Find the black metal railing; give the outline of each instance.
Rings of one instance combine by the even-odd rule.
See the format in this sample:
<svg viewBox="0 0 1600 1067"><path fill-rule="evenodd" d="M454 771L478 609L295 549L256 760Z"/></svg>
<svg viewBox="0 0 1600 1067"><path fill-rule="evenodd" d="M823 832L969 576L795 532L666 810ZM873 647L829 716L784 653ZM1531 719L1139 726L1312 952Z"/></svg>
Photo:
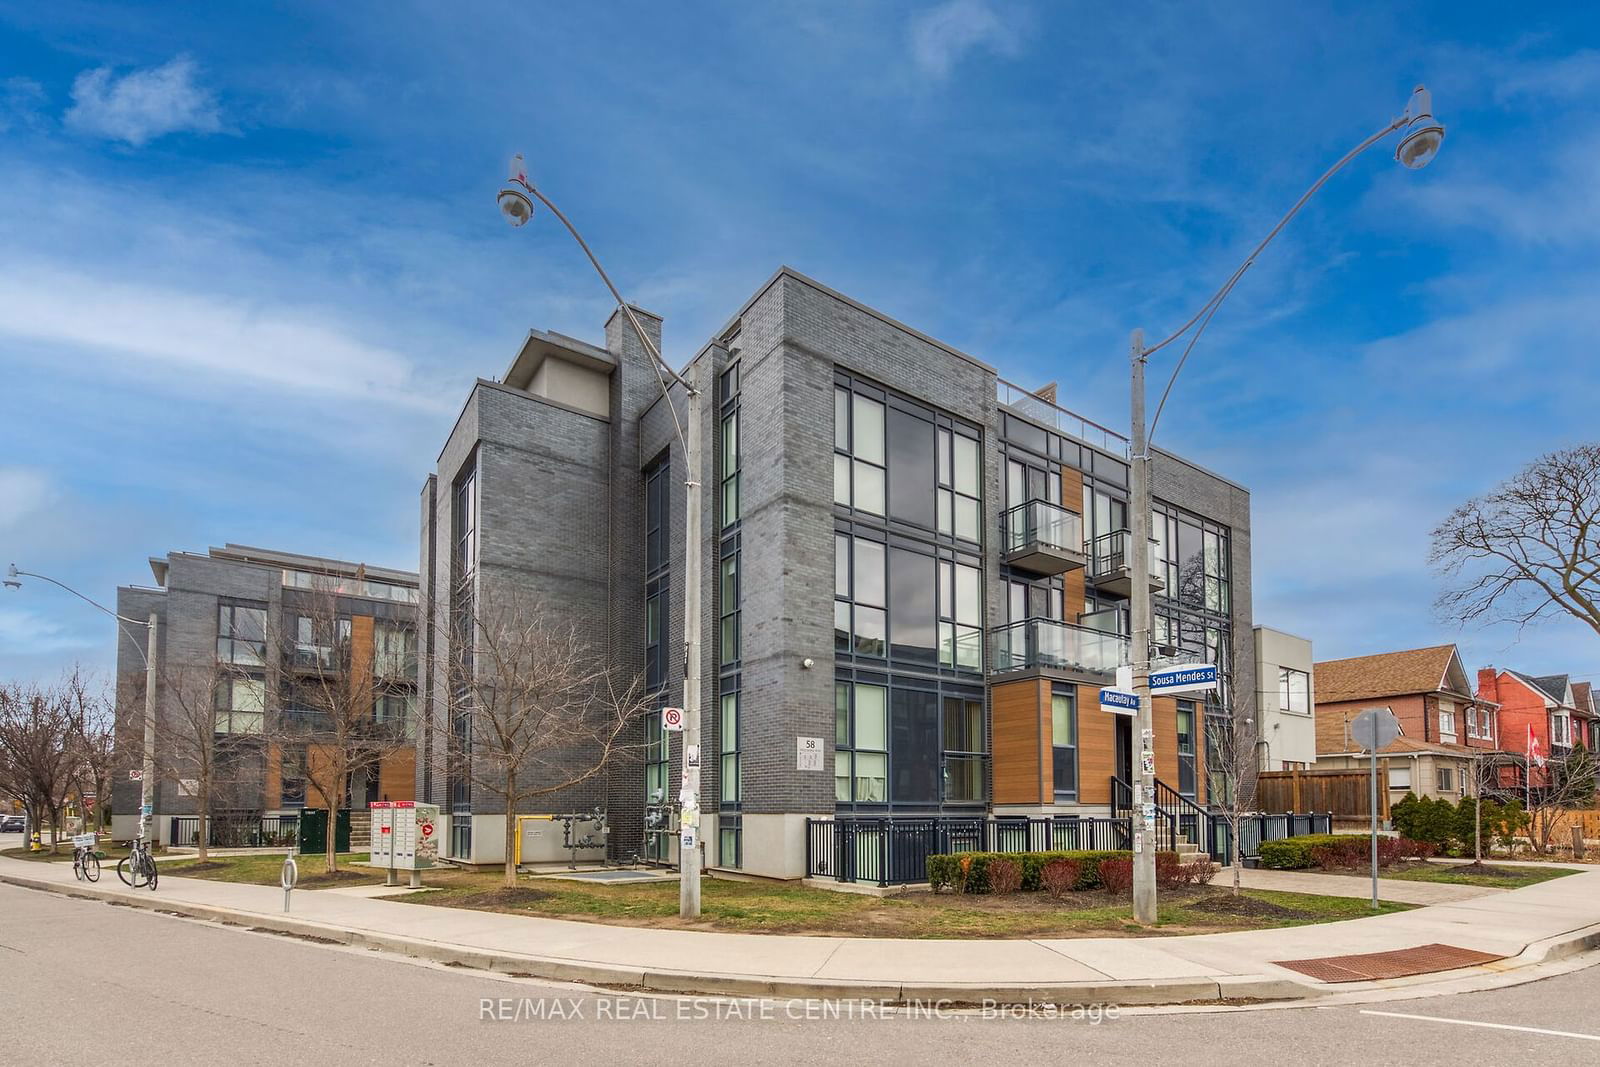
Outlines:
<svg viewBox="0 0 1600 1067"><path fill-rule="evenodd" d="M1157 850L1175 850L1179 841L1191 842L1223 865L1231 862L1231 829L1229 817L1217 808L1209 810L1157 779L1154 792L1154 832ZM1308 834L1332 832L1332 813L1249 813L1239 815L1241 856L1245 860L1257 859L1261 842ZM1111 776L1111 809L1113 816L1132 815L1132 785L1116 776Z"/></svg>
<svg viewBox="0 0 1600 1067"><path fill-rule="evenodd" d="M252 813L218 813L207 818L207 847L226 848L292 847L296 842L298 829L298 815L259 816ZM175 847L198 847L200 815L171 816L169 843Z"/></svg>
<svg viewBox="0 0 1600 1067"><path fill-rule="evenodd" d="M831 878L841 882L865 882L885 886L925 881L928 856L970 851L1028 852L1098 850L1126 850L1132 847L1131 829L1128 818L1062 816L1042 818L1004 818L945 816L844 816L831 819L807 819L805 867L807 877Z"/></svg>

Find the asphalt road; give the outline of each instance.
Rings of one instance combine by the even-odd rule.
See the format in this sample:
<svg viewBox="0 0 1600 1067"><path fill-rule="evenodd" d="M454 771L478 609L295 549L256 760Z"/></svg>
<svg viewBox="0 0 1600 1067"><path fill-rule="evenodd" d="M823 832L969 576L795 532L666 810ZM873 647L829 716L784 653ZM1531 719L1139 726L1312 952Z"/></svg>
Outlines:
<svg viewBox="0 0 1600 1067"><path fill-rule="evenodd" d="M378 953L326 945L0 885L0 1064L116 1062L138 1064L371 1064L616 1063L622 1064L929 1063L1352 1064L1596 1064L1600 1058L1600 967L1500 991L1352 1007L1221 1013L1015 1019L966 1014L915 1018L856 1009L854 1019L824 1018L821 1004L601 996L572 987L445 968ZM1433 1019L1472 1020L1566 1032L1569 1036L1458 1025ZM1428 1016L1427 1020L1374 1015L1373 1010Z"/></svg>

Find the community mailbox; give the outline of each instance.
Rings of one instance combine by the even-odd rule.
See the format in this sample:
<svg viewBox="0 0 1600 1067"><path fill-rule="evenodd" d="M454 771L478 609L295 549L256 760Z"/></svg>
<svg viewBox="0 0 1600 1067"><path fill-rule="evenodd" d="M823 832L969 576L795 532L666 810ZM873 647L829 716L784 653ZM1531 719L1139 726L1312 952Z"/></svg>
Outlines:
<svg viewBox="0 0 1600 1067"><path fill-rule="evenodd" d="M371 833L370 863L374 866L400 870L422 870L434 867L438 854L439 806L410 802L375 802L370 805Z"/></svg>

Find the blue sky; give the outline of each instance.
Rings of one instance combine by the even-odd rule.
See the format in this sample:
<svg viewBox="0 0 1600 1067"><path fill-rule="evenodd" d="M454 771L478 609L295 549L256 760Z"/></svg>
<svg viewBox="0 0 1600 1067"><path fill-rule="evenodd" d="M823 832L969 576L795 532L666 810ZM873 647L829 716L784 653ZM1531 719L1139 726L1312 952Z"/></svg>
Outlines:
<svg viewBox="0 0 1600 1067"><path fill-rule="evenodd" d="M111 5L0 3L0 555L110 601L117 583L148 582L147 555L233 541L416 567L417 491L473 377L499 375L529 325L598 339L608 300L575 249L548 220L511 232L492 199L512 150L583 229L631 299L664 315L668 356L683 361L782 262L982 358L1019 383L1061 382L1061 403L1111 425L1126 423L1126 336L1137 325L1156 335L1184 320L1326 164L1399 113L1413 84L1427 82L1449 137L1430 169L1406 173L1380 145L1328 186L1249 274L1194 353L1157 439L1253 490L1256 621L1313 637L1320 659L1458 639L1469 661L1600 676L1600 641L1576 624L1462 631L1433 615L1426 535L1458 499L1491 488L1536 454L1594 437L1600 327L1600 17L1590 5L942 2L510 4ZM103 669L112 648L111 622L37 582L0 598L0 676L50 677L77 660Z"/></svg>

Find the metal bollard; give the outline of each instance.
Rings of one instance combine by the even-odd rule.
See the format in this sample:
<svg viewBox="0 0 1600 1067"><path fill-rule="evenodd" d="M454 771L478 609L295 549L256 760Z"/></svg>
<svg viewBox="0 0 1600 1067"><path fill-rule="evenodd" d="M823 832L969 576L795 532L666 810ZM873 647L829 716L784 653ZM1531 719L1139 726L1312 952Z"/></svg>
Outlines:
<svg viewBox="0 0 1600 1067"><path fill-rule="evenodd" d="M297 881L298 875L297 865L293 853L286 857L281 873L280 880L284 893L284 902L283 909L286 914L290 912L290 895Z"/></svg>

